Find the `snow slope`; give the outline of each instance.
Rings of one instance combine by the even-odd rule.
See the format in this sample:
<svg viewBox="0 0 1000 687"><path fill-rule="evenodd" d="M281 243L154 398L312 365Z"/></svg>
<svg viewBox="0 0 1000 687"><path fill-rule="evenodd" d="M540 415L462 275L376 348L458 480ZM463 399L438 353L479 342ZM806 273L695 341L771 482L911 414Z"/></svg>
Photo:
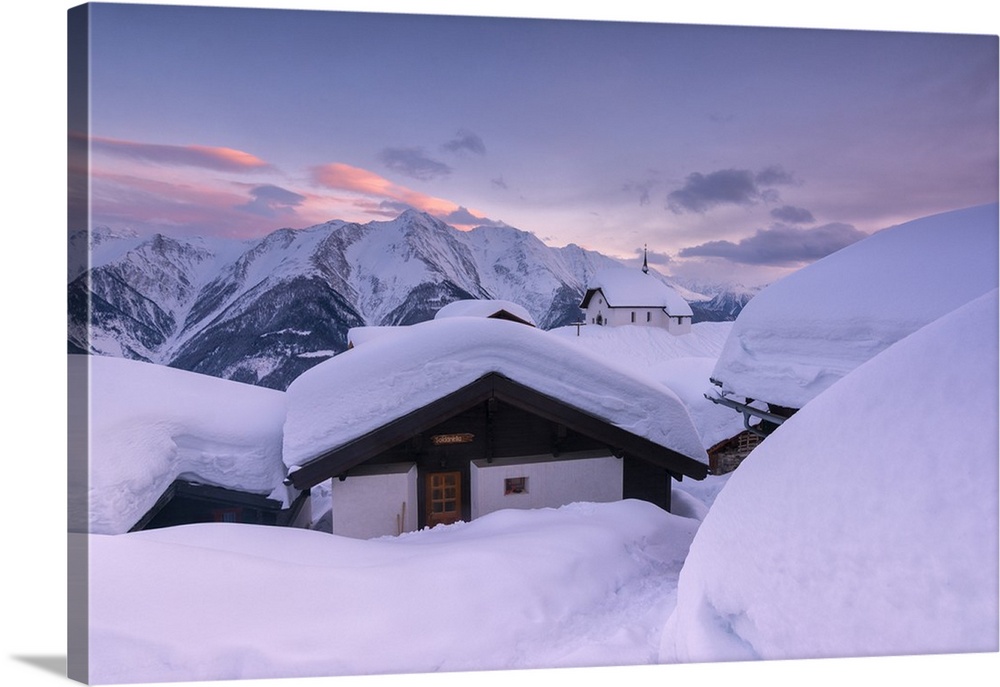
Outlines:
<svg viewBox="0 0 1000 687"><path fill-rule="evenodd" d="M677 576L697 523L638 500L601 504L572 504L558 509L498 511L469 523L459 523L392 538L362 541L312 531L221 523L183 526L115 536L91 536L90 657L93 683L198 680L641 664L655 661L661 627L671 609Z"/></svg>
<svg viewBox="0 0 1000 687"><path fill-rule="evenodd" d="M784 424L751 454L731 477L702 523L680 576L677 605L664 634L661 661L713 661L998 651L998 642L998 298L995 290L901 340L830 387Z"/></svg>
<svg viewBox="0 0 1000 687"><path fill-rule="evenodd" d="M723 384L721 391L798 409L848 372L903 337L998 285L998 207L996 203L932 216L886 229L812 264L767 287L748 303L736 320L712 376Z"/></svg>
<svg viewBox="0 0 1000 687"><path fill-rule="evenodd" d="M282 482L284 470L281 460L281 435L285 412L284 393L138 361L110 357L70 355L69 366L90 366L90 438L89 514L73 514L73 522L88 523L92 533L115 534L126 532L146 513L174 480L179 478L288 500ZM70 484L70 489L84 490L86 486Z"/></svg>
<svg viewBox="0 0 1000 687"><path fill-rule="evenodd" d="M692 325L691 331L681 336L674 335L661 328L636 325L626 325L615 327L606 327L591 325L562 327L551 330L554 335L565 338L568 342L585 348L595 354L610 360L615 360L639 371L667 360L682 357L703 357L718 358L733 327L733 322L705 322Z"/></svg>

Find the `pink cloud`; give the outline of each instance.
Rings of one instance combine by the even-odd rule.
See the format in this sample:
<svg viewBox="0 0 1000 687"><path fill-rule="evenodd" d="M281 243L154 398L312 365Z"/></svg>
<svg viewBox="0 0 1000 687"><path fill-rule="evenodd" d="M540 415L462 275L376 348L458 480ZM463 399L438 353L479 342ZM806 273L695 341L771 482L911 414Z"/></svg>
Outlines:
<svg viewBox="0 0 1000 687"><path fill-rule="evenodd" d="M159 231L179 231L192 235L224 235L244 237L261 236L277 228L276 221L294 222L298 219L293 209L283 212L279 208L268 216L247 207L253 200L252 194L236 187L220 187L210 184L178 183L92 169L92 194L91 207L94 223L132 226L142 226Z"/></svg>
<svg viewBox="0 0 1000 687"><path fill-rule="evenodd" d="M116 156L165 165L199 167L218 171L239 172L259 171L272 168L270 164L247 152L229 148L194 145L183 146L145 143L91 136L90 140L93 150ZM73 134L78 137L84 134Z"/></svg>
<svg viewBox="0 0 1000 687"><path fill-rule="evenodd" d="M165 166L133 168L97 165L90 168L93 222L104 224L143 227L151 231L180 231L186 234L260 236L281 227L307 227L334 219L360 222L393 218L408 207L427 212L463 230L483 223L481 214L445 200L409 189L367 170L338 163L312 168L311 177L316 186L309 192L267 174L267 180L235 181L208 177L192 169L198 160L197 168L253 170L252 164L268 165L249 154L225 149L200 147L153 146L96 138L92 142L113 151L119 157L170 162ZM86 137L76 136L76 142L86 142Z"/></svg>
<svg viewBox="0 0 1000 687"><path fill-rule="evenodd" d="M341 163L332 163L312 168L313 181L322 186L334 190L349 191L376 198L393 203L400 203L439 217L444 217L460 211L460 206L456 203L424 194L394 183L377 174L364 169ZM383 205L378 204L373 207L373 214L385 215L390 214Z"/></svg>

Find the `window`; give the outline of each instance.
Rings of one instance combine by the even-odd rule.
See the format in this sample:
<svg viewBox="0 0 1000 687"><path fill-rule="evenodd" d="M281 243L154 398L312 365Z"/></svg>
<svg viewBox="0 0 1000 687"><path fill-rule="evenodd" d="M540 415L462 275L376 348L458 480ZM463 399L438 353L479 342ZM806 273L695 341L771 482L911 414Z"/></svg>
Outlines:
<svg viewBox="0 0 1000 687"><path fill-rule="evenodd" d="M631 313L631 322L634 323L635 323L636 319L636 315L634 311L632 312Z"/></svg>
<svg viewBox="0 0 1000 687"><path fill-rule="evenodd" d="M651 320L651 312L648 312L647 310L646 317L646 322L650 322Z"/></svg>
<svg viewBox="0 0 1000 687"><path fill-rule="evenodd" d="M230 508L223 508L213 509L212 514L212 518L214 522L240 522L242 518L242 508L238 507L234 507Z"/></svg>
<svg viewBox="0 0 1000 687"><path fill-rule="evenodd" d="M527 493L527 477L523 477L505 478L504 483L504 496L515 494Z"/></svg>

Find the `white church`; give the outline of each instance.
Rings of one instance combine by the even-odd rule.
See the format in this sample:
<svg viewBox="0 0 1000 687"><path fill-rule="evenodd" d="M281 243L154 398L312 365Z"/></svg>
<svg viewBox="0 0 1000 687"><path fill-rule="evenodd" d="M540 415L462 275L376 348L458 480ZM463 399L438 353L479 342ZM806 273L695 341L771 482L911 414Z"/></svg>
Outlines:
<svg viewBox="0 0 1000 687"><path fill-rule="evenodd" d="M580 305L585 312L586 324L609 326L633 325L659 327L675 335L688 334L691 329L693 313L687 301L676 291L649 273L645 258L642 270L638 271L624 268L599 271L589 286Z"/></svg>

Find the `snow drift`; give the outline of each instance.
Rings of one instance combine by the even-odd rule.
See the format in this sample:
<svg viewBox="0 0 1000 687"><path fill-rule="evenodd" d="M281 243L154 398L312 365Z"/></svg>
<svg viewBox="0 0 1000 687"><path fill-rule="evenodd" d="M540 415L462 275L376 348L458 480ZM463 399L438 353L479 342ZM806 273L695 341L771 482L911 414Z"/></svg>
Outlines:
<svg viewBox="0 0 1000 687"><path fill-rule="evenodd" d="M998 286L998 207L997 203L932 216L888 228L804 268L767 287L749 302L736 320L712 376L722 384L721 391L798 409L861 363L926 324Z"/></svg>
<svg viewBox="0 0 1000 687"><path fill-rule="evenodd" d="M91 535L90 658L92 683L234 679L636 664L655 661L661 626L671 609L677 574L698 523L641 501L629 500L605 504L575 504L556 509L498 511L478 519L391 538L363 541L313 531L224 523L181 526L115 536Z"/></svg>
<svg viewBox="0 0 1000 687"><path fill-rule="evenodd" d="M663 662L802 658L996 651L998 647L998 466L997 293L996 289L911 335L864 364L808 404L758 447L731 477L702 523L679 579L677 606L664 631L661 658Z"/></svg>
<svg viewBox="0 0 1000 687"><path fill-rule="evenodd" d="M281 392L143 362L110 357L70 355L71 374L75 366L90 366L89 514L70 514L74 522L87 523L92 533L114 534L126 532L146 513L174 480L179 478L272 497L287 503L287 494L282 484L281 440L286 400ZM70 490L84 491L88 485L70 485Z"/></svg>

